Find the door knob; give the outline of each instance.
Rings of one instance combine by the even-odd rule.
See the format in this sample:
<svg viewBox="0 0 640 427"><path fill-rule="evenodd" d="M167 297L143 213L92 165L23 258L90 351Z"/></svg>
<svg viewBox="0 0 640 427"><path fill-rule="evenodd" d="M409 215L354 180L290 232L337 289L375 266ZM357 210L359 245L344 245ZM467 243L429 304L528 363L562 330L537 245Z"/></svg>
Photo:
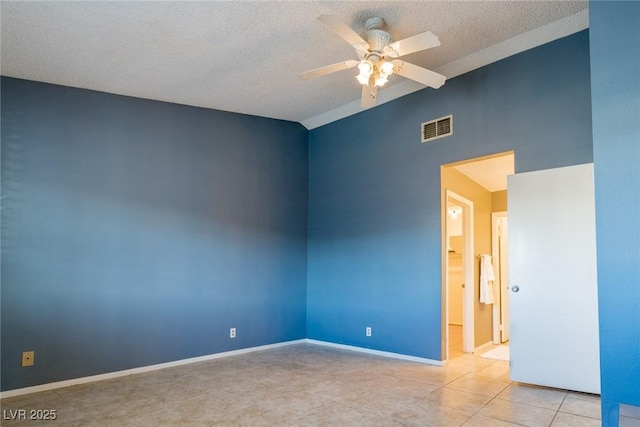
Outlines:
<svg viewBox="0 0 640 427"><path fill-rule="evenodd" d="M515 293L519 292L519 286L515 285L510 289Z"/></svg>

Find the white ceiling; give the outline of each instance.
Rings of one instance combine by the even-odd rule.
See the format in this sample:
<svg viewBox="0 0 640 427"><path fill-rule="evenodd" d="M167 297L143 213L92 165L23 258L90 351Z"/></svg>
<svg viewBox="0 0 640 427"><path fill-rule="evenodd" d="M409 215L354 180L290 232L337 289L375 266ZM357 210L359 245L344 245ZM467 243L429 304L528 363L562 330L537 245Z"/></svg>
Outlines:
<svg viewBox="0 0 640 427"><path fill-rule="evenodd" d="M587 28L588 24L588 1L445 1L441 2L419 1L229 1L173 2L42 1L38 2L2 1L1 6L1 75L145 98L300 122L308 128L313 128L360 111L360 87L354 78L356 72L348 70L305 82L296 76L303 71L357 57L353 48L317 20L320 14L335 14L358 32L363 31L365 18L379 15L386 20L388 31L398 40L429 30L439 37L442 46L402 57L407 61L439 72L450 78L519 52ZM423 88L420 84L393 75L379 94L379 104Z"/></svg>
<svg viewBox="0 0 640 427"><path fill-rule="evenodd" d="M475 161L454 165L453 168L465 175L491 192L501 191L507 189L507 176L515 173L515 162L513 153L497 156Z"/></svg>

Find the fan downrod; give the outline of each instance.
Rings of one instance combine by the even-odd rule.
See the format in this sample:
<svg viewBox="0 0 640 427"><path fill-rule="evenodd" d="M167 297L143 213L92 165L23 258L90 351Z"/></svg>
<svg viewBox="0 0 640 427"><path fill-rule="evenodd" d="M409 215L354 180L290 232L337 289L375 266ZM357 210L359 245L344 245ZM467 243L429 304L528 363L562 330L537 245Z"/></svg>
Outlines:
<svg viewBox="0 0 640 427"><path fill-rule="evenodd" d="M382 29L385 24L385 23L384 19L380 17L374 16L375 17L368 18L365 22L365 28L368 30L377 30Z"/></svg>

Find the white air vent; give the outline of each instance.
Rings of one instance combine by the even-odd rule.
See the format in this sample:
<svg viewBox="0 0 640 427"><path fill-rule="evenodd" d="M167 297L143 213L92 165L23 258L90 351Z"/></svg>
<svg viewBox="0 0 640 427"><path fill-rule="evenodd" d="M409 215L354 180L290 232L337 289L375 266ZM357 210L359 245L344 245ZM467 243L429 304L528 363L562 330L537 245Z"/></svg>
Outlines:
<svg viewBox="0 0 640 427"><path fill-rule="evenodd" d="M422 129L421 140L423 143L437 139L442 137L449 136L453 134L453 116L449 115L438 119L423 123L422 124Z"/></svg>

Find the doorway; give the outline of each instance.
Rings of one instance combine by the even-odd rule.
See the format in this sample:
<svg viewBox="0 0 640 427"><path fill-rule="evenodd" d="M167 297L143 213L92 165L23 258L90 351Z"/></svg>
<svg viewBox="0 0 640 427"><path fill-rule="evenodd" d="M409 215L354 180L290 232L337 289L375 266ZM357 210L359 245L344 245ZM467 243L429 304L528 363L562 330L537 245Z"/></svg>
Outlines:
<svg viewBox="0 0 640 427"><path fill-rule="evenodd" d="M450 359L473 351L474 343L474 315L473 311L474 287L465 285L473 282L473 223L474 213L473 202L447 189L446 195L445 236L446 253L445 260L445 301L446 307L445 358Z"/></svg>
<svg viewBox="0 0 640 427"><path fill-rule="evenodd" d="M501 211L499 212L492 212L492 257L495 276L494 289L495 287L495 298L493 310L493 344L500 344L508 342L510 333L509 324L509 289L508 266L508 220L507 211Z"/></svg>
<svg viewBox="0 0 640 427"><path fill-rule="evenodd" d="M443 335L443 360L449 360L459 355L460 340L459 336L461 329L463 353L483 353L495 345L508 342L508 295L500 296L501 286L497 278L503 278L503 285L507 285L507 196L507 176L514 173L514 152L508 152L444 165L441 169L442 213L443 307L442 327ZM481 259L488 260L480 255L489 257L496 280L489 284L493 297L493 303L479 297L486 295L487 289L485 280L481 291ZM467 233L458 225L460 221L468 224ZM493 228L505 231L493 237ZM460 309L464 315L460 326ZM462 298L461 308L458 297L461 293ZM495 220L496 226L491 226Z"/></svg>
<svg viewBox="0 0 640 427"><path fill-rule="evenodd" d="M463 354L463 292L464 288L463 271L463 258L464 250L462 230L462 207L450 198L447 201L447 210L446 223L448 252L447 256L448 260L447 274L448 280L448 310L449 316L448 320L449 342L449 358L454 358Z"/></svg>
<svg viewBox="0 0 640 427"><path fill-rule="evenodd" d="M473 245L473 234L473 202L451 191L447 191L447 198L445 224L446 243L447 247L445 271L447 275L446 280L447 321L446 358L451 359L460 356L473 347L473 312L471 308L473 295L470 296L465 284L473 274L473 266L469 261L469 255L472 251Z"/></svg>

